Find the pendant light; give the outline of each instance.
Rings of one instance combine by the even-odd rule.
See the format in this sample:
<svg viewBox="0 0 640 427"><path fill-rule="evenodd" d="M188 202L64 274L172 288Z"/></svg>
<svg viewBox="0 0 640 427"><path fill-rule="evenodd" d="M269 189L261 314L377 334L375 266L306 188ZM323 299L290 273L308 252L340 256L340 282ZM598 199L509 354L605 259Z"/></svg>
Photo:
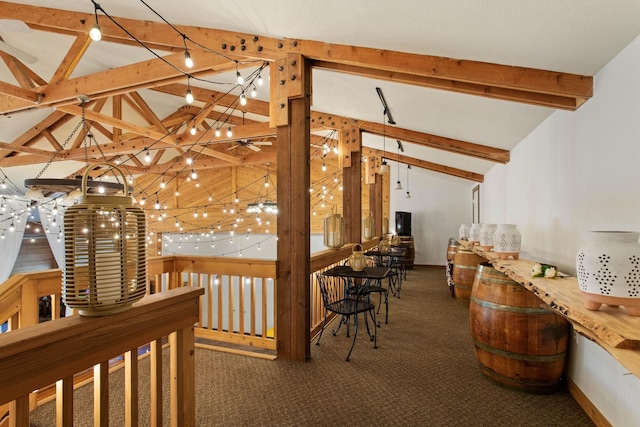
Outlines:
<svg viewBox="0 0 640 427"><path fill-rule="evenodd" d="M382 175L389 174L390 170L390 168L386 161L386 135L385 114L387 114L383 112L383 150L382 163L378 171L378 174Z"/></svg>
<svg viewBox="0 0 640 427"><path fill-rule="evenodd" d="M406 198L411 198L411 195L409 189L409 170L411 169L411 165L407 165L407 190L405 199Z"/></svg>
<svg viewBox="0 0 640 427"><path fill-rule="evenodd" d="M401 144L399 140L396 142L398 143L397 154L397 158L398 178L397 183L395 189L396 190L402 190L403 188L401 184L400 177L400 152Z"/></svg>

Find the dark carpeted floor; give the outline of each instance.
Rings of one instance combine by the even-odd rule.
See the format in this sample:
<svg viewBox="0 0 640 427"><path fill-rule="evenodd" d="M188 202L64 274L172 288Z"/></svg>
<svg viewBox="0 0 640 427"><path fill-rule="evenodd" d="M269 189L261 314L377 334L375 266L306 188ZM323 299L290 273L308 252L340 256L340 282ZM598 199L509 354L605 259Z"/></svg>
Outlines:
<svg viewBox="0 0 640 427"><path fill-rule="evenodd" d="M566 390L562 389L552 394L536 395L499 386L484 377L476 362L468 324L468 308L457 303L449 294L443 268L418 268L409 272L400 297L390 299L389 324L378 329L378 349L374 349L366 334L360 333L350 363L344 360L351 342L342 331L337 337L325 332L320 346L311 345L312 360L307 363L272 361L204 350L196 351L197 426L514 426L587 426L594 425ZM111 376L111 426L122 426L123 375L121 370ZM76 426L92 426L92 420L89 411L92 407L91 386L76 391ZM54 404L50 403L33 412L31 427L55 426ZM148 379L140 378L140 401L148 400ZM147 405L140 404L140 426L149 425ZM149 367L146 360L139 365L142 373Z"/></svg>

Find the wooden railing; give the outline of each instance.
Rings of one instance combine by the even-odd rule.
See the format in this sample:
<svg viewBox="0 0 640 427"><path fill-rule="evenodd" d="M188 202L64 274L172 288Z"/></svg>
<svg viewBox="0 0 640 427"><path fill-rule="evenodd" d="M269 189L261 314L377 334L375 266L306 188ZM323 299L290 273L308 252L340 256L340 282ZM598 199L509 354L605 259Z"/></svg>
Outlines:
<svg viewBox="0 0 640 427"><path fill-rule="evenodd" d="M276 261L234 258L177 256L151 257L148 262L149 294L161 294L169 290L185 287L199 288L203 296L199 302L194 336L216 342L239 345L256 349L277 350L276 300ZM8 322L10 332L39 324L39 300L46 296L51 297L52 319L58 319L61 294L61 271L59 269L15 275L0 286L0 324ZM344 262L351 254L353 245L349 244L338 250L328 250L315 253L310 260L310 311L311 337L319 331L323 316L322 302L315 279L315 273ZM201 347L205 347L262 357L275 358L275 354L250 352L241 349L209 344L197 343ZM39 394L32 394L31 410L49 396L41 390ZM375 246L378 239L362 243L365 250ZM0 427L4 427L1 419L6 411L0 403ZM85 383L93 378L88 372L83 379Z"/></svg>
<svg viewBox="0 0 640 427"><path fill-rule="evenodd" d="M168 335L170 344L171 426L195 426L195 405L193 397L195 393L194 323L198 321L200 289L182 288L147 296L125 312L103 317L92 318L73 316L24 328L0 335L0 406L9 403L9 417L2 422L18 426L29 426L29 395L32 391L56 382L57 418L59 426L73 426L73 375L94 367L94 395L99 397L94 403L94 425L106 426L109 422L108 379L109 359L125 354L125 418L127 425L138 425L138 348L149 343L151 362L150 376L152 387L149 405L151 409L151 425L162 425L162 338Z"/></svg>

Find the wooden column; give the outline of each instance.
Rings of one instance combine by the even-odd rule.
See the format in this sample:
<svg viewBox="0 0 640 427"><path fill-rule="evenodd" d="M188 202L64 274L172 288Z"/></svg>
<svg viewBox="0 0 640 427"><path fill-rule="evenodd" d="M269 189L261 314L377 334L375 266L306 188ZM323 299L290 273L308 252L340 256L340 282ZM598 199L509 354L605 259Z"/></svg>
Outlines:
<svg viewBox="0 0 640 427"><path fill-rule="evenodd" d="M278 231L276 276L277 280L277 306L276 310L278 342L278 359L293 361L307 361L310 357L310 195L309 191L310 183L310 98L311 88L309 63L303 56L291 53L285 58L277 61L271 67L271 91L270 114L271 123L277 127L277 200L278 208L277 227Z"/></svg>
<svg viewBox="0 0 640 427"><path fill-rule="evenodd" d="M375 180L375 182L369 185L369 208L374 219L375 231L373 235L383 237L383 232L382 228L383 220L382 195L382 178L380 177Z"/></svg>
<svg viewBox="0 0 640 427"><path fill-rule="evenodd" d="M362 216L362 212L361 153L360 151L351 152L350 158L351 162L343 170L343 182L344 186L343 195L343 213L345 225L345 235L347 243L360 243L362 234L361 230Z"/></svg>

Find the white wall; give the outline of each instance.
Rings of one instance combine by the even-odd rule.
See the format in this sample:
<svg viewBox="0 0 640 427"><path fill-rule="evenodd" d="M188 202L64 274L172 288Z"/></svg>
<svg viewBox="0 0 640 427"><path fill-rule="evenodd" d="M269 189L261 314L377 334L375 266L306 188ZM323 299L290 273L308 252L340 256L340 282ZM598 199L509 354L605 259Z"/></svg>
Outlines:
<svg viewBox="0 0 640 427"><path fill-rule="evenodd" d="M411 168L409 182L410 199L406 199L406 166L400 165L400 176L404 190L395 190L394 179L390 191L390 229L395 231L395 211L401 211L412 212L412 234L414 239L415 255L414 263L420 265L446 265L446 254L449 238L457 237L460 224L465 223L471 223L472 216L471 205L471 198L472 188L477 184L466 180L418 168ZM389 162L391 169L390 177L397 177L397 166L395 162Z"/></svg>
<svg viewBox="0 0 640 427"><path fill-rule="evenodd" d="M481 217L483 222L516 223L522 235L522 252L524 257L558 265L562 271L575 275L575 256L587 230L623 230L640 231L640 169L638 165L640 155L640 38L634 41L594 77L594 96L575 112L555 112L511 152L511 161L506 165L497 165L485 175L485 181L481 186ZM598 346L579 336L574 336L569 365L569 376L614 426L636 426L640 417L640 379L627 373L612 357Z"/></svg>

